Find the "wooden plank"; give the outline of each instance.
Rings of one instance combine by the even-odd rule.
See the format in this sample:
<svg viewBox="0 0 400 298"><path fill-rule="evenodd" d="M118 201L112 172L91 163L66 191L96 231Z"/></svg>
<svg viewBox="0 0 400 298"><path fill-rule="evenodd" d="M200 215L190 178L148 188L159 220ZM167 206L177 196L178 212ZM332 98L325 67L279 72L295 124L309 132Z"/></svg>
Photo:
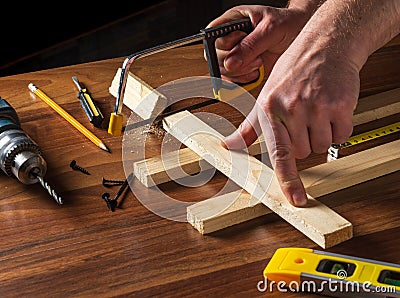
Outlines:
<svg viewBox="0 0 400 298"><path fill-rule="evenodd" d="M304 184L307 188L307 192L313 196L317 197L345 188L385 175L400 170L400 139L389 143L378 146L326 163L301 171L301 178Z"/></svg>
<svg viewBox="0 0 400 298"><path fill-rule="evenodd" d="M134 167L134 174L138 179L143 184L147 187L152 187L173 180L182 178L188 175L199 173L201 171L205 171L214 167L205 161L197 154L189 148L183 148L175 152L170 152L163 155L157 156L134 162L133 169ZM266 147L263 138L261 137L252 144L252 145L247 148L250 155L258 155L266 152Z"/></svg>
<svg viewBox="0 0 400 298"><path fill-rule="evenodd" d="M399 113L400 113L400 88L396 88L394 89L376 94L359 99L358 105L354 113L353 120L353 126L359 125L376 120Z"/></svg>
<svg viewBox="0 0 400 298"><path fill-rule="evenodd" d="M163 95L147 83L134 74L129 71L125 92L124 99L123 103L130 109L144 119L148 119L157 115L167 107L168 101L164 95ZM116 98L118 91L121 73L121 68L118 68L116 73L109 88L109 92ZM144 99L146 102L144 105Z"/></svg>
<svg viewBox="0 0 400 298"><path fill-rule="evenodd" d="M305 186L307 193L311 194L316 198L344 188L350 187L363 182L400 170L400 140L398 140L356 153L331 162L309 168L300 172L301 178ZM188 222L202 234L206 234L271 213L272 211L261 203L249 207L250 199L250 195L246 192L234 192L218 196L193 204L187 208L187 216Z"/></svg>
<svg viewBox="0 0 400 298"><path fill-rule="evenodd" d="M198 154L233 181L253 196L257 201L261 202L323 248L330 247L351 238L353 234L351 223L335 212L320 202L309 196L309 202L307 208L299 208L292 206L284 196L276 179L273 174L273 170L257 159L243 151L229 151L220 145L223 136L188 111L184 111L165 118L163 122L164 129Z"/></svg>
<svg viewBox="0 0 400 298"><path fill-rule="evenodd" d="M253 200L250 194L244 190L237 190L202 201L191 205L187 207L187 221L197 230L202 234L208 234L234 225L265 215L273 212L270 209L262 203L251 205Z"/></svg>

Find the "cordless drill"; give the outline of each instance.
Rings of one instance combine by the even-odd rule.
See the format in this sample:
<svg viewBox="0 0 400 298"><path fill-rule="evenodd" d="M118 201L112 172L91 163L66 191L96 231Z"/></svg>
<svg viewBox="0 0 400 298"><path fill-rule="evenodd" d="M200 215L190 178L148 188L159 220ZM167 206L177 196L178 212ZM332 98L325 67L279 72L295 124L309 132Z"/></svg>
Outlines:
<svg viewBox="0 0 400 298"><path fill-rule="evenodd" d="M28 185L33 184L38 182L42 185L58 204L63 204L62 199L54 191L43 178L47 171L47 163L43 157L43 153L39 146L29 137L25 133L21 128L18 116L14 108L4 99L0 97L0 167L4 173L11 177L15 177L21 182Z"/></svg>

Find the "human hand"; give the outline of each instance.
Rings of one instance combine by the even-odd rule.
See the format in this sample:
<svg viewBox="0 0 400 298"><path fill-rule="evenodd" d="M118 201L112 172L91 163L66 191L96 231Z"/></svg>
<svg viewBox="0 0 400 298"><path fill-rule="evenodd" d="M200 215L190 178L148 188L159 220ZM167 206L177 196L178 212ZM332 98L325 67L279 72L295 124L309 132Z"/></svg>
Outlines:
<svg viewBox="0 0 400 298"><path fill-rule="evenodd" d="M285 53L281 55L257 99L256 104L245 120L236 131L224 140L223 145L230 149L241 149L253 143L257 138L258 134L263 133L269 154L277 179L284 194L291 204L298 206L304 206L307 202L306 193L296 167L296 159L306 158L311 152L325 153L332 143L342 143L351 135L353 127L352 118L359 93L359 66L353 62L352 58L341 55L337 48L326 44L323 38L319 41L304 34L296 39Z"/></svg>
<svg viewBox="0 0 400 298"><path fill-rule="evenodd" d="M217 39L215 43L222 78L237 83L245 83L258 78L259 74L258 70L261 65L264 65L265 74L268 75L279 56L285 51L310 17L311 13L309 8L292 7L286 8L277 8L268 6L256 5L242 5L230 9L210 23L207 27L213 27L231 21L247 17L251 19L254 29L248 36L240 31L236 31L224 37Z"/></svg>

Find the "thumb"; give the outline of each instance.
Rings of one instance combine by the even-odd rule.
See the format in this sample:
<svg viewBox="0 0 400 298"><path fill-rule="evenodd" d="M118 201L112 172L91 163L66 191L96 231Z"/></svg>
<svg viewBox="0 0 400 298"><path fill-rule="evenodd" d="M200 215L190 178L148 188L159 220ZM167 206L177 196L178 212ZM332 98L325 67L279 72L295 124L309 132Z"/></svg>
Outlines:
<svg viewBox="0 0 400 298"><path fill-rule="evenodd" d="M225 138L222 142L222 146L228 149L236 150L245 148L252 144L258 137L258 133L260 129L259 123L257 117L257 112L254 106L246 118L233 133Z"/></svg>
<svg viewBox="0 0 400 298"><path fill-rule="evenodd" d="M229 71L236 72L243 71L243 68L256 69L260 67L263 62L261 56L270 46L270 42L268 36L265 36L265 31L261 30L261 26L257 25L252 32L247 35L240 40L232 49L227 55L224 64L225 68Z"/></svg>
<svg viewBox="0 0 400 298"><path fill-rule="evenodd" d="M277 29L269 18L260 19L255 17L252 21L253 22L254 30L240 40L227 55L224 64L225 68L229 71L233 72L237 72L246 68L247 71L254 70L263 64L262 54L268 52L280 42L284 36L282 29Z"/></svg>

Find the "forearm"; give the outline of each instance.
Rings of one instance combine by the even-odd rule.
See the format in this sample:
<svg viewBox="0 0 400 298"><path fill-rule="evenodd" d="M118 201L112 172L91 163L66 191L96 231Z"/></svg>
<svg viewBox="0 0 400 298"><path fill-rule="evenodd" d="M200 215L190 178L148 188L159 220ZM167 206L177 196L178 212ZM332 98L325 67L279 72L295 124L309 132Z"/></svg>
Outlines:
<svg viewBox="0 0 400 298"><path fill-rule="evenodd" d="M396 35L400 33L400 0L326 0L313 15L303 30L301 34L308 41L312 40L316 47L326 48L332 51L340 60L340 57L349 59L359 70L363 66L369 55L381 47Z"/></svg>
<svg viewBox="0 0 400 298"><path fill-rule="evenodd" d="M326 1L324 0L289 0L287 4L287 8L292 9L298 9L303 11L307 13L309 18L313 15L316 10Z"/></svg>

